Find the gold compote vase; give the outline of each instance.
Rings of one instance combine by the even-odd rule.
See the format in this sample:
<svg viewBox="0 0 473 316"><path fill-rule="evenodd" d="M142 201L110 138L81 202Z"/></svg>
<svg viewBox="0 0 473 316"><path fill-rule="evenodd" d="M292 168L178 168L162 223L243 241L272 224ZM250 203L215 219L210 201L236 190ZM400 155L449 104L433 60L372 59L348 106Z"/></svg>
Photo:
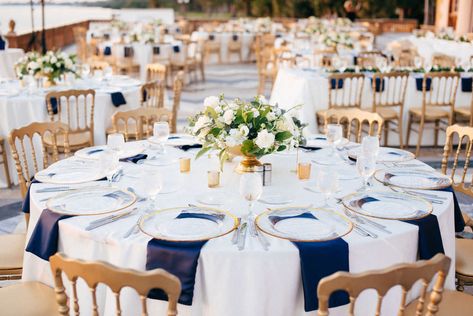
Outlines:
<svg viewBox="0 0 473 316"><path fill-rule="evenodd" d="M262 163L258 160L256 156L252 155L245 154L241 152L241 146L235 146L233 147L229 147L227 151L230 155L243 157L243 158L238 165L235 170L238 173L246 173L255 172L257 168L257 167L262 166Z"/></svg>

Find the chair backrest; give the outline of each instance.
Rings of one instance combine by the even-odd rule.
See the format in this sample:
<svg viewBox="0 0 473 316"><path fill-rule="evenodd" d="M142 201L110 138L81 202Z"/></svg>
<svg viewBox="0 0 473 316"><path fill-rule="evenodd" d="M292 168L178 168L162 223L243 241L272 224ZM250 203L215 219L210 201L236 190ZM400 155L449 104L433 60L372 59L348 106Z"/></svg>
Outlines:
<svg viewBox="0 0 473 316"><path fill-rule="evenodd" d="M446 67L451 68L455 67L456 63L455 61L455 57L443 54L435 54L432 58L432 64L435 66L443 67L446 68Z"/></svg>
<svg viewBox="0 0 473 316"><path fill-rule="evenodd" d="M55 290L59 313L62 315L69 315L70 306L71 304L76 316L80 314L80 306L77 294L77 279L83 279L91 291L93 307L92 312L94 316L98 316L98 307L96 293L97 286L101 283L107 285L112 291L115 296L116 304L116 315L121 315L120 296L120 292L123 288L128 287L132 288L138 293L141 303L141 315L148 315L146 300L150 290L155 289L161 289L168 295L168 303L167 316L173 316L177 315L177 301L180 295L181 289L181 283L177 277L162 269L158 269L144 272L128 269L119 268L105 262L93 261L85 261L69 258L62 254L57 253L49 258L50 263L55 284ZM69 299L66 293L62 276L63 272L72 286L72 299Z"/></svg>
<svg viewBox="0 0 473 316"><path fill-rule="evenodd" d="M407 293L417 281L421 280L422 284L421 295L416 310L416 315L421 316L425 310L425 315L431 316L435 315L438 310L438 306L442 298L442 294L446 276L450 267L451 259L442 254L438 254L428 261L420 261L410 264L401 264L382 270L369 271L357 274L353 274L346 272L338 272L324 278L319 282L317 291L319 302L318 316L329 316L328 303L331 294L339 289L348 292L350 298L349 315L353 316L356 299L365 289L375 289L378 295L378 299L376 309L376 315L380 315L381 309L382 299L391 288L398 285L402 286L402 295L398 315L403 315L406 303L406 299ZM432 281L437 273L438 274L433 287L429 302L426 305L425 298L429 283Z"/></svg>
<svg viewBox="0 0 473 316"><path fill-rule="evenodd" d="M362 135L364 131L363 127L368 126L366 133L371 136L377 135L379 139L383 128L384 120L378 113L374 113L354 108L355 109L330 109L326 112L325 121L325 127L332 122L344 125L345 127L344 137L350 139L353 133L356 142L361 142Z"/></svg>
<svg viewBox="0 0 473 316"><path fill-rule="evenodd" d="M449 167L448 163L451 155L454 158L449 175L453 182L452 186L456 190L473 197L473 187L466 185L466 179L470 182L473 175L470 171L469 178L467 178L470 165L470 159L473 146L473 127L456 125L449 126L446 131L446 139L441 168L443 174L447 175ZM463 158L464 162L459 161ZM452 149L456 146L456 150ZM461 166L463 163L463 169Z"/></svg>
<svg viewBox="0 0 473 316"><path fill-rule="evenodd" d="M94 60L89 60L88 63L92 72L95 72L96 70L100 70L102 71L111 66L110 65L108 62L102 60L96 59L92 59Z"/></svg>
<svg viewBox="0 0 473 316"><path fill-rule="evenodd" d="M381 52L379 51L367 51L363 52L360 52L357 57L357 64L361 67L371 67L376 68L377 66L377 59L381 58L386 60L387 63L388 61L387 57Z"/></svg>
<svg viewBox="0 0 473 316"><path fill-rule="evenodd" d="M458 83L459 83L459 74L450 72L432 72L425 74L422 84L423 102L423 112L425 115L426 107L429 106L441 106L445 107L447 106L451 107L451 111L453 112Z"/></svg>
<svg viewBox="0 0 473 316"><path fill-rule="evenodd" d="M155 107L160 108L164 107L164 81L158 81L147 82L141 86L141 105L145 107Z"/></svg>
<svg viewBox="0 0 473 316"><path fill-rule="evenodd" d="M373 93L372 110L374 113L378 107L400 107L400 113L402 116L409 75L409 73L405 72L391 72L389 73L376 73L373 75L371 84Z"/></svg>
<svg viewBox="0 0 473 316"><path fill-rule="evenodd" d="M172 114L172 118L170 126L171 128L171 132L176 134L177 130L177 121L180 108L180 106L182 91L184 83L184 73L183 71L179 71L174 79L173 88L173 97Z"/></svg>
<svg viewBox="0 0 473 316"><path fill-rule="evenodd" d="M50 164L59 160L58 145L64 146L64 153L67 158L69 154L68 126L60 122L35 122L25 126L11 131L8 138L9 143L12 156L15 162L21 194L24 198L31 181L31 177L36 173L43 169L47 168ZM45 138L47 136L50 140L49 144L50 152L46 149ZM58 144L58 135L63 140L63 144Z"/></svg>
<svg viewBox="0 0 473 316"><path fill-rule="evenodd" d="M130 138L130 134L135 134L137 141L152 136L153 126L155 122L164 121L168 122L171 127L172 125L173 115L171 111L164 108L146 107L142 107L132 110L115 112L112 117L112 123L114 130L119 130L119 125L122 121L124 125L124 137L127 142Z"/></svg>
<svg viewBox="0 0 473 316"><path fill-rule="evenodd" d="M59 121L68 125L70 134L89 132L90 144L94 145L94 118L95 96L95 91L91 89L87 90L75 90L53 91L48 93L45 97L49 116L51 121Z"/></svg>
<svg viewBox="0 0 473 316"><path fill-rule="evenodd" d="M166 79L166 66L162 64L158 63L147 64L147 80L150 81L154 81L158 80L163 81Z"/></svg>
<svg viewBox="0 0 473 316"><path fill-rule="evenodd" d="M332 108L340 108L355 107L360 108L361 104L361 98L363 89L364 81L364 75L359 73L342 73L340 74L331 74L328 78L328 90L329 100L328 105L329 109Z"/></svg>

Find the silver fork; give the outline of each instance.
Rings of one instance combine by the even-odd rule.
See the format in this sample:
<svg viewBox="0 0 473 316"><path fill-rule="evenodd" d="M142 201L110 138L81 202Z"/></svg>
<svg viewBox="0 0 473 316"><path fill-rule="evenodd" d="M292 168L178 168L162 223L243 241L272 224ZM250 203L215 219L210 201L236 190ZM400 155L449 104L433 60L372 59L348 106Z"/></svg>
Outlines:
<svg viewBox="0 0 473 316"><path fill-rule="evenodd" d="M368 235L369 236L373 238L377 238L378 237L377 234L374 233L367 229L366 227L362 226L361 227L361 222L359 222L356 216L357 215L352 214L348 211L345 208L344 211L345 215L352 219L353 219L357 222L353 224L356 230L361 231L359 230L366 232Z"/></svg>
<svg viewBox="0 0 473 316"><path fill-rule="evenodd" d="M392 232L385 228L387 227L383 225L366 218L353 213L345 209L344 208L344 213L349 217L353 219L359 223L360 224L370 225L372 227L382 232L384 232L388 234L392 234Z"/></svg>

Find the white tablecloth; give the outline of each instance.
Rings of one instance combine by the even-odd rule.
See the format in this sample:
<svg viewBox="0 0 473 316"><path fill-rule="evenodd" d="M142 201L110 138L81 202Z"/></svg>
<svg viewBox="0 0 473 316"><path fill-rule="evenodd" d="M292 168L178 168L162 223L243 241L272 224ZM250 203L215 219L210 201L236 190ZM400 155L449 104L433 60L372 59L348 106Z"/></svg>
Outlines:
<svg viewBox="0 0 473 316"><path fill-rule="evenodd" d="M202 249L198 263L193 303L192 307L179 305L179 315L233 316L252 315L315 315L315 312L305 313L303 309L303 294L298 250L291 242L267 236L271 243L270 251L265 252L256 239L247 236L247 247L241 252L231 243L231 235L208 241ZM122 236L139 218L135 216L89 231L84 229L95 217L79 217L59 221L59 250L74 258L89 260L103 260L122 267L144 270L146 261L146 245L150 238L141 233L126 239ZM350 271L355 272L384 268L402 262L414 262L417 257L418 226L398 221L380 220L393 234L380 233L377 239L360 236L353 232L343 238L349 243L349 259ZM203 194L211 194L216 191L225 192L227 197L226 203L220 207L242 217L246 212L246 203L238 194L239 177L233 170L237 162L225 164L221 188L207 189L206 171L217 167L217 161L204 157L192 162L191 174L178 174L178 163L168 168L177 175L171 179L179 178L182 187L179 191L158 196L157 205L163 207L185 206L189 203L196 203L196 196ZM323 205L323 196L302 189L308 183L297 180L296 175L288 170L295 165L295 155L272 155L262 160L273 163L273 185L264 189L263 196L269 192L285 192L293 197L295 205ZM454 289L455 245L453 205L451 192L434 192L449 199L443 204L434 206L434 214L438 217L445 253L453 260L445 287ZM36 280L49 285L53 284L49 263L27 252L24 258L23 281ZM50 195L36 192L38 188L50 186L46 184L33 184L31 198L31 214L27 237L29 238L45 205L41 200ZM376 296L372 290L362 295L356 305L357 315L368 315L374 312ZM139 298L126 289L122 296L123 315L138 315ZM383 303L383 315L396 315L400 291L392 290ZM111 292L104 292L102 287L97 295L106 315L114 315L114 298ZM90 292L80 283L79 292L79 301L87 305L81 308L81 313L89 315ZM158 310L163 311L166 303L148 299L148 310L156 314ZM342 188L353 190L361 184L359 180L341 181ZM332 315L345 315L348 309L344 306L334 309ZM256 213L262 212L268 205L256 203L254 208ZM168 153L175 157L181 157L190 154L175 150ZM301 160L318 153L301 153ZM127 188L127 178L123 177L119 185Z"/></svg>
<svg viewBox="0 0 473 316"><path fill-rule="evenodd" d="M221 58L222 62L238 62L239 58L237 54L232 54L228 57L228 46L229 42L233 40L233 33L227 32L223 32L221 33L212 33L215 37L214 41L219 42L220 44L220 50ZM253 41L254 35L250 33L235 33L241 41L241 52L243 61L247 61L249 57L250 48ZM209 40L209 32L197 31L190 36L194 40ZM214 63L218 61L218 56L212 55L209 60L210 63Z"/></svg>
<svg viewBox="0 0 473 316"><path fill-rule="evenodd" d="M327 75L319 73L315 71L284 68L279 70L272 91L270 101L271 104L278 104L280 107L288 109L298 105L302 105L299 115L303 122L308 124L309 131L313 132L317 131L316 112L328 108L328 84ZM408 110L412 107L422 107L422 92L417 90L414 76L411 75L408 80L404 106L403 121L403 136L404 144L407 131ZM370 78L365 78L362 94L362 108L371 111L373 93ZM459 81L456 99L456 106L470 106L472 96L471 92L461 92L461 81ZM423 135L422 145L433 145L433 131L427 130ZM398 134L390 132L389 145L399 145ZM411 133L410 144L413 145L417 143L417 133ZM439 141L439 145L444 141L444 135L440 132Z"/></svg>
<svg viewBox="0 0 473 316"><path fill-rule="evenodd" d="M23 49L13 48L4 50L0 50L0 78L12 79L16 78L16 74L14 68L15 63L22 57L25 55Z"/></svg>
<svg viewBox="0 0 473 316"><path fill-rule="evenodd" d="M46 92L39 92L29 96L25 90L23 93L15 96L0 96L0 135L6 139L11 130L22 127L34 122L48 122L49 118L45 102L45 96ZM140 106L140 87L133 87L122 91L127 104L117 107L114 106L109 93L97 92L95 101L94 116L94 141L96 145L106 144L106 129L111 126L111 116L117 111L123 111L138 107ZM10 147L6 143L6 148L10 174L13 181L17 184L17 173L15 168L15 164L10 152ZM0 181L4 181L2 177Z"/></svg>

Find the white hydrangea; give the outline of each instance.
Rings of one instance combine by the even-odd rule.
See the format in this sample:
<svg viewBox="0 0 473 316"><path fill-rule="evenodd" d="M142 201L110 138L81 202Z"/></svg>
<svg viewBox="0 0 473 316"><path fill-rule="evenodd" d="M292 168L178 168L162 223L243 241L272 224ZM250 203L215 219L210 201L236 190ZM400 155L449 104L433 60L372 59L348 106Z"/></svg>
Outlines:
<svg viewBox="0 0 473 316"><path fill-rule="evenodd" d="M197 133L198 130L204 127L209 123L210 123L210 119L206 116L200 116L195 125L193 128L193 132L196 133Z"/></svg>

